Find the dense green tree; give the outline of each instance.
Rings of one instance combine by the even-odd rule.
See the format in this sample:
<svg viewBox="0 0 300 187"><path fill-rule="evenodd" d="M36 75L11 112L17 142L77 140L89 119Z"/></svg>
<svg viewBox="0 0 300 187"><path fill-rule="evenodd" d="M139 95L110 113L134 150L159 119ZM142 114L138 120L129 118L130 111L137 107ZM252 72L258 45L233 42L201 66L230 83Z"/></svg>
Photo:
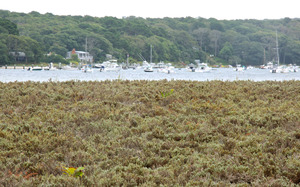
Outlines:
<svg viewBox="0 0 300 187"><path fill-rule="evenodd" d="M62 56L58 54L52 53L49 55L44 55L43 59L42 57L43 62L52 63L50 62L57 63L65 63L67 62L65 58Z"/></svg>
<svg viewBox="0 0 300 187"><path fill-rule="evenodd" d="M217 55L219 52L220 47L219 43L220 45L221 32L217 30L212 30L209 35L210 41L210 50L211 54L214 54L214 56L218 56Z"/></svg>
<svg viewBox="0 0 300 187"><path fill-rule="evenodd" d="M0 18L0 34L2 33L6 33L14 35L19 35L19 32L16 24L15 24L9 20L7 19Z"/></svg>
<svg viewBox="0 0 300 187"><path fill-rule="evenodd" d="M7 45L6 47L5 43L2 43L0 40L0 65L1 65L9 64L10 62L10 58L9 60Z"/></svg>
<svg viewBox="0 0 300 187"><path fill-rule="evenodd" d="M58 55L65 57L68 51L66 47L58 45L59 44L54 44L54 45L50 47L49 52L53 52Z"/></svg>
<svg viewBox="0 0 300 187"><path fill-rule="evenodd" d="M223 24L219 21L215 19L211 18L209 19L210 23L210 29L212 30L216 30L221 32L225 31L224 30Z"/></svg>
<svg viewBox="0 0 300 187"><path fill-rule="evenodd" d="M298 64L299 66L300 58L300 41L289 41L289 42L285 51L286 51L285 55L284 56L285 62L288 64Z"/></svg>
<svg viewBox="0 0 300 187"><path fill-rule="evenodd" d="M226 61L230 63L237 61L246 65L259 65L267 61L273 60L276 55L275 32L277 29L279 43L280 61L287 64L292 63L299 63L298 45L300 33L300 23L299 19L286 18L278 20L223 20L186 17L176 18L144 18L132 16L120 19L113 17L106 17L100 18L88 16L57 16L50 13L43 14L33 11L28 14L12 12L0 10L0 19L5 22L0 22L0 32L3 37L1 51L7 51L1 59L12 61L8 52L22 51L26 51L27 62L38 62L43 54L54 52L59 55L65 57L67 51L71 51L74 47L77 50L84 51L86 47L86 37L87 39L87 51L91 53L97 62L105 60L107 54L111 54L122 61L126 60L126 55L129 54L131 59L140 60L139 53L149 60L149 50L151 44L153 47L153 61L170 61L178 63L182 61L189 62L194 62L195 58L205 62L208 56L213 55L221 59L214 58L209 61L213 62L220 61L226 63ZM18 35L19 32L20 37L12 37Z"/></svg>
<svg viewBox="0 0 300 187"><path fill-rule="evenodd" d="M231 58L233 54L233 49L231 43L228 42L227 41L221 50L219 54L219 56L227 61L229 61L230 57Z"/></svg>

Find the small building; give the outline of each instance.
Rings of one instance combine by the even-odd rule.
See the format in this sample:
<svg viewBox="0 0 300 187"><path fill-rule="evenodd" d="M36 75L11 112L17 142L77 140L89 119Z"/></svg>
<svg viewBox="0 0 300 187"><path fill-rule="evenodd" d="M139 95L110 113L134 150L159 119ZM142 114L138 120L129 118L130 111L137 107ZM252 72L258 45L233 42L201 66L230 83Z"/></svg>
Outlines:
<svg viewBox="0 0 300 187"><path fill-rule="evenodd" d="M74 48L72 51L67 52L66 60L67 59L71 59L72 55L73 54L77 54L78 58L80 61L81 62L89 62L89 63L93 62L93 56L89 54L89 52L80 51L76 51Z"/></svg>
<svg viewBox="0 0 300 187"><path fill-rule="evenodd" d="M14 57L16 62L25 62L26 60L26 54L23 52L10 52L8 53Z"/></svg>

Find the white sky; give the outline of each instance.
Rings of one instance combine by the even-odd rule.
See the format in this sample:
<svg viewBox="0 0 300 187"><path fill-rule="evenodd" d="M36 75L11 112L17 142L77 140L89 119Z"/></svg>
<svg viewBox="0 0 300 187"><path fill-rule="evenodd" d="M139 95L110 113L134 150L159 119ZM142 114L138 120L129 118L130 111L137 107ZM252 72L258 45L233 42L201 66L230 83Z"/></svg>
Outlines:
<svg viewBox="0 0 300 187"><path fill-rule="evenodd" d="M1 0L0 9L5 10L28 13L32 11L36 11L42 14L49 12L55 15L89 15L95 17L111 16L121 18L124 16L133 16L146 18L181 17L185 17L189 16L193 17L214 18L221 20L246 19L279 19L287 17L292 18L300 18L300 0L146 0L81 0L51 0L47 1L43 0Z"/></svg>

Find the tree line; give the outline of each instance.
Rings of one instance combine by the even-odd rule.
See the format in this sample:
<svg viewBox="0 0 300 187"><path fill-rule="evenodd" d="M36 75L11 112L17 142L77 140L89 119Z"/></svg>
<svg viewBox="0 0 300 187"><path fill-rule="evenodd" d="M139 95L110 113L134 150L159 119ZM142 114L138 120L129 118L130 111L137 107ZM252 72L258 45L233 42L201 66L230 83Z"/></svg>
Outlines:
<svg viewBox="0 0 300 187"><path fill-rule="evenodd" d="M225 64L260 65L276 59L276 30L278 33L278 37L280 62L284 64L300 64L300 19L285 18L276 20L223 20L186 17L182 18L144 18L131 16L120 19L113 17L71 16L58 16L50 13L42 14L34 11L27 14L0 10L0 64L9 64L17 62L19 52L24 52L27 56L22 60L28 63L49 62L57 62L68 63L64 58L67 52L75 49L84 52L87 38L87 49L94 57L94 62L101 62L106 60L106 54L110 54L121 62L126 60L128 53L132 62L140 62L142 56L149 61L150 51L150 46L153 46L152 62L164 61L179 64L193 63L195 59L212 64Z"/></svg>

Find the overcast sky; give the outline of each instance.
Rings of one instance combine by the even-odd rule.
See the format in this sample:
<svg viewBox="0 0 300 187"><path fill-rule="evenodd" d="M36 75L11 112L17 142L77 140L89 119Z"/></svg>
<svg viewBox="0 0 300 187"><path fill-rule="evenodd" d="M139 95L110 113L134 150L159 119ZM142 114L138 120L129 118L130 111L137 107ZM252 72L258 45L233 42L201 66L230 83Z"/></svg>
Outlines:
<svg viewBox="0 0 300 187"><path fill-rule="evenodd" d="M36 11L43 14L48 12L57 15L89 15L95 17L111 16L121 18L124 16L148 17L152 18L175 17L190 17L215 18L220 20L249 19L279 19L287 17L292 18L300 18L300 0L147 0L149 1L141 0L80 0L51 0L47 1L43 0L1 0L0 9L5 10L28 13L32 11Z"/></svg>

